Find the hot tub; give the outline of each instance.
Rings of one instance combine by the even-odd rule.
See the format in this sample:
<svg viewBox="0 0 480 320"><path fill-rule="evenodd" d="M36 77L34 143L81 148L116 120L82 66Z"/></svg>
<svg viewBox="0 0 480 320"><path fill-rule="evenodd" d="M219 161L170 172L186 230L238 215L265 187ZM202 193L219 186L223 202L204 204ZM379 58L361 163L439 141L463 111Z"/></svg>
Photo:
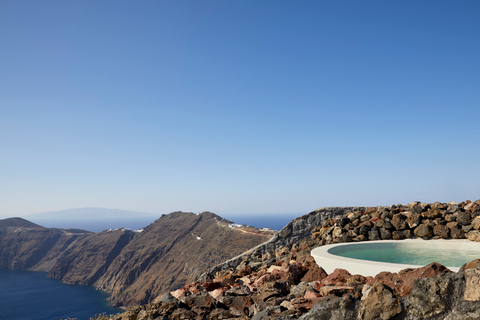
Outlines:
<svg viewBox="0 0 480 320"><path fill-rule="evenodd" d="M408 239L404 240L394 240L372 241L326 245L313 249L311 253L317 264L323 268L327 273L331 273L337 268L345 269L352 274L360 274L366 276L374 276L382 271L397 272L403 269L410 268L416 268L427 265L432 262L437 262L447 267L453 271L458 271L464 263L480 258L480 243L467 240L433 240Z"/></svg>

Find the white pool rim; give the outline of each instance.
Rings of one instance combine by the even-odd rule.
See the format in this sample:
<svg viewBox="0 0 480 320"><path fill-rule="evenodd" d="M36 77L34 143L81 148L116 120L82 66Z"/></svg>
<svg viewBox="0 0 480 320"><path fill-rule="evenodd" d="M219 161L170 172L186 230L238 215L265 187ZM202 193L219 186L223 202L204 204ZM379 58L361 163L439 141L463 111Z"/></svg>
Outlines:
<svg viewBox="0 0 480 320"><path fill-rule="evenodd" d="M329 274L337 268L345 269L352 274L359 274L365 276L374 276L383 271L396 272L409 268L418 268L423 266L416 265L389 263L365 260L343 257L333 254L333 252L340 253L344 250L351 250L353 246L357 246L363 249L370 247L379 249L384 248L391 248L393 243L394 247L398 248L415 246L415 248L432 248L458 251L461 250L478 251L480 256L480 243L470 241L466 239L458 240L433 240L411 239L403 240L387 240L343 243L326 245L314 249L310 252L317 264L325 270ZM460 268L447 266L451 271L458 272Z"/></svg>

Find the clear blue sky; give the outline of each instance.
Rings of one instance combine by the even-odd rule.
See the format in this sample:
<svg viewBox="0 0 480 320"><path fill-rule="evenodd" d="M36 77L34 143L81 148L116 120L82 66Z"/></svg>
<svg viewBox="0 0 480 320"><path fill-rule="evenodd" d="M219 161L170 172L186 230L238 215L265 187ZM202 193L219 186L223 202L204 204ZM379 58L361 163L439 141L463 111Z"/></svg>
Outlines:
<svg viewBox="0 0 480 320"><path fill-rule="evenodd" d="M395 203L475 200L480 198L480 3L476 1L69 1L32 1L2 0L0 10L0 215L15 215L82 207L101 207L161 213L177 210L199 212L207 210L221 214L297 212L305 213L322 206L363 205L390 205Z"/></svg>

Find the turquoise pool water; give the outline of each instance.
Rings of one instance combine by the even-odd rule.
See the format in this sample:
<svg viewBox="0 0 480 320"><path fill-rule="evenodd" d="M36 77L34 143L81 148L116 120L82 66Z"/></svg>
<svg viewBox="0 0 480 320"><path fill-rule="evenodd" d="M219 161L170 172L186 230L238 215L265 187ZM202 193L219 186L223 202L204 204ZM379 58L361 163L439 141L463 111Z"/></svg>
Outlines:
<svg viewBox="0 0 480 320"><path fill-rule="evenodd" d="M378 248L358 249L341 252L331 252L336 255L351 258L365 260L391 263L408 264L423 266L431 263L436 262L448 267L460 267L464 264L480 257L480 251L458 250L443 250L432 248L398 248L392 247L390 248Z"/></svg>

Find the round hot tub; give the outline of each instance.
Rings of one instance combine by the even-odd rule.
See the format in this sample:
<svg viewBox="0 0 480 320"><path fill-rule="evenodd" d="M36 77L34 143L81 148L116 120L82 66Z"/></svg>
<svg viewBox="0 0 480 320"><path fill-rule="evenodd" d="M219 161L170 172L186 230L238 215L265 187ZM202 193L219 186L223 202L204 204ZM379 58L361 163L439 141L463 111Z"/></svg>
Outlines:
<svg viewBox="0 0 480 320"><path fill-rule="evenodd" d="M417 268L433 262L437 262L447 267L453 271L458 271L464 263L480 258L480 243L474 242L467 240L433 240L408 239L404 240L394 240L372 241L326 245L313 249L311 253L317 264L323 268L327 273L331 273L337 268L345 269L352 274L360 274L366 276L374 276L382 271L397 272L403 269L410 268Z"/></svg>

